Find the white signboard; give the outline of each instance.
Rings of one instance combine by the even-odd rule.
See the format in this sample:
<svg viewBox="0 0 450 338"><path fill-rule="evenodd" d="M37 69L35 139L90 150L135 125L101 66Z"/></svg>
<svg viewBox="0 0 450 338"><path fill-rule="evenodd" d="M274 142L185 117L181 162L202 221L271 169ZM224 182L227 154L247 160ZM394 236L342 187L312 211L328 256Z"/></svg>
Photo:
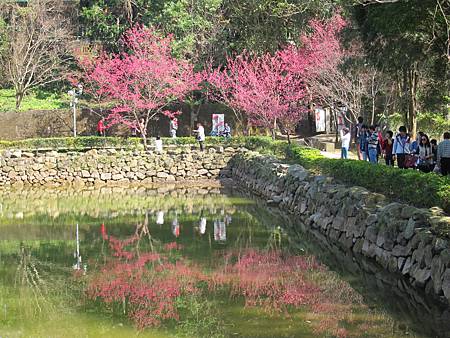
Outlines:
<svg viewBox="0 0 450 338"><path fill-rule="evenodd" d="M212 114L212 134L216 135L217 136L222 135L224 130L224 114Z"/></svg>
<svg viewBox="0 0 450 338"><path fill-rule="evenodd" d="M316 132L325 132L326 130L326 117L325 110L321 108L316 108L315 111L315 118Z"/></svg>

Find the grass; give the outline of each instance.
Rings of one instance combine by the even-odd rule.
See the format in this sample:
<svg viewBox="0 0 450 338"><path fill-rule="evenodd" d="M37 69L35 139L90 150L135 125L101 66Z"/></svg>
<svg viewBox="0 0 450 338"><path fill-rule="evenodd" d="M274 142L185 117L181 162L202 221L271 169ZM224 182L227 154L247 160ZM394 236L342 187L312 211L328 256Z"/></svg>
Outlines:
<svg viewBox="0 0 450 338"><path fill-rule="evenodd" d="M69 107L69 98L67 94L63 94L40 90L38 90L31 92L25 96L20 107L19 111L38 110L49 110L60 109ZM0 89L0 112L16 111L15 104L15 93L14 89Z"/></svg>

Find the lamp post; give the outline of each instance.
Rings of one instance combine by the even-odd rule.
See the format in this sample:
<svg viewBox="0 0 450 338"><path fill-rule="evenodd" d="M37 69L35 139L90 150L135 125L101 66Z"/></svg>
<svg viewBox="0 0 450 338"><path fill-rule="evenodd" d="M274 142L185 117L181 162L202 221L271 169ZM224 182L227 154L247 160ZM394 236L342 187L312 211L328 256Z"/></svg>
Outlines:
<svg viewBox="0 0 450 338"><path fill-rule="evenodd" d="M73 137L77 137L76 122L76 106L78 102L78 98L83 92L83 87L80 83L76 88L73 89L68 91L68 95L70 96L71 100L70 106L72 107L73 115Z"/></svg>

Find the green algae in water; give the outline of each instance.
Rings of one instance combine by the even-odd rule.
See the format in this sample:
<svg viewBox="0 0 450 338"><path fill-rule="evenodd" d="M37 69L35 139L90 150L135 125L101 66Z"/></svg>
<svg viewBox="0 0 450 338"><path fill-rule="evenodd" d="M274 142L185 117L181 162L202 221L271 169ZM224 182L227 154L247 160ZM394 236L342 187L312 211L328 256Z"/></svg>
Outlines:
<svg viewBox="0 0 450 338"><path fill-rule="evenodd" d="M0 241L0 336L15 337L124 337L129 336L152 337L311 337L338 335L377 337L384 336L403 336L405 332L397 329L392 318L383 312L369 309L359 297L355 303L339 304L340 299L332 299L328 307L345 314L339 322L329 320L330 312L313 311L312 307L289 308L289 312L271 312L256 306L245 306L245 297L230 297L225 288L199 297L189 296L177 299L180 321L168 321L158 328L147 328L142 331L137 330L119 304L109 306L88 298L86 292L86 280L98 274L99 270L111 257L111 250L102 235L102 231L119 239L125 239L138 233L151 234L155 249L174 242L182 250L173 250L171 260L183 259L201 268L206 275L213 273L222 263L222 256L228 252L243 252L250 249L284 251L283 255L298 254L290 249L288 243L277 228L284 223L252 200L232 195L226 195L216 189L179 189L160 191L142 188L108 188L82 191L63 190L10 192L2 195L2 206L0 214L0 230L2 234ZM329 283L339 288L348 287L349 294L359 295L335 274L325 269L307 275L308 279L323 285ZM75 223L80 225L80 250L83 269L74 275ZM139 249L142 253L151 251L149 244L143 240Z"/></svg>

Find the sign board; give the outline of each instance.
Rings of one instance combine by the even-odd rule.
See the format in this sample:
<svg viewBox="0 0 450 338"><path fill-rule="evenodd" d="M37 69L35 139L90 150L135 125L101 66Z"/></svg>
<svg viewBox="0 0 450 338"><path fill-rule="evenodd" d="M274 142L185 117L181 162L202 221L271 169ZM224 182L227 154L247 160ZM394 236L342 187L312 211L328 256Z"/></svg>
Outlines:
<svg viewBox="0 0 450 338"><path fill-rule="evenodd" d="M325 132L326 130L326 117L325 110L321 108L316 108L315 111L315 120L316 132Z"/></svg>
<svg viewBox="0 0 450 338"><path fill-rule="evenodd" d="M224 114L212 114L212 130L211 135L216 135L214 136L222 135L224 130Z"/></svg>

